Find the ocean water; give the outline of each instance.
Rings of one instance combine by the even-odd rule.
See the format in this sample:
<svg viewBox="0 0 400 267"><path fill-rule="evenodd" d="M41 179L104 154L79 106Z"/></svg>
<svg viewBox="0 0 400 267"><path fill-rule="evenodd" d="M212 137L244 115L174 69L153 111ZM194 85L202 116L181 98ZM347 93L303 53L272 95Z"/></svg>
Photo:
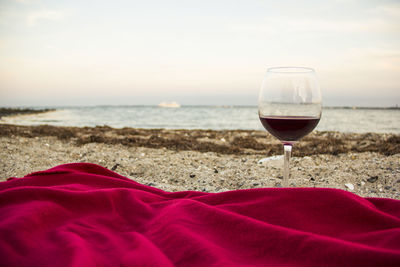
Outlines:
<svg viewBox="0 0 400 267"><path fill-rule="evenodd" d="M256 106L183 106L179 108L165 108L154 106L95 106L93 107L45 107L49 108L56 108L57 111L41 114L5 117L1 118L0 123L8 123L22 125L38 125L45 124L59 126L91 126L106 125L118 128L126 127L145 128L190 129L239 129L264 130L258 118L258 111ZM315 130L322 131L332 131L366 133L367 132L390 133L400 134L400 109L324 108L320 122Z"/></svg>

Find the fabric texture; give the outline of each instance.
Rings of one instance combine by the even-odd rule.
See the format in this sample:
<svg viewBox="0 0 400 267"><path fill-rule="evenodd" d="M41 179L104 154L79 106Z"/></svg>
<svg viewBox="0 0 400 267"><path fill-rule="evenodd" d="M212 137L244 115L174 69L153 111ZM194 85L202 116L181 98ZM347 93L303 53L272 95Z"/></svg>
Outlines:
<svg viewBox="0 0 400 267"><path fill-rule="evenodd" d="M323 188L270 188L239 190L217 193L208 193L192 191L168 192L140 184L98 165L83 163L59 165L49 170L33 173L22 178L14 178L0 183L0 266L223 266L400 266L400 200L375 198L363 198L343 190Z"/></svg>

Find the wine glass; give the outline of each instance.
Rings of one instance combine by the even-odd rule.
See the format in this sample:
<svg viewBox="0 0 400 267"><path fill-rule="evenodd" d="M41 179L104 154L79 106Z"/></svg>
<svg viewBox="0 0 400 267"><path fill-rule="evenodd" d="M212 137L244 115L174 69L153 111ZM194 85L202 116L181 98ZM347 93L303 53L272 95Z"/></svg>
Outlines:
<svg viewBox="0 0 400 267"><path fill-rule="evenodd" d="M314 69L303 67L274 67L268 69L263 81L258 100L258 109L260 121L266 130L281 141L284 147L284 172L282 186L287 188L289 177L289 163L292 147L294 143L311 132L317 125L320 119L322 110L322 99L320 89Z"/></svg>

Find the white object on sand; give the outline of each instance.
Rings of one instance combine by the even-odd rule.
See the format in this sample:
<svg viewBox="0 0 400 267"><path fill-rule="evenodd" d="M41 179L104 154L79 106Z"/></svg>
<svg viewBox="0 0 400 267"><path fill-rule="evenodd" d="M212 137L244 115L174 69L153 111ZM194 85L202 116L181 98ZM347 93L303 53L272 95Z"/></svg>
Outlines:
<svg viewBox="0 0 400 267"><path fill-rule="evenodd" d="M275 155L277 156L266 157L268 158L263 158L258 161L258 164L261 164L265 162L277 160L281 160L283 157L283 155Z"/></svg>
<svg viewBox="0 0 400 267"><path fill-rule="evenodd" d="M345 185L349 190L353 191L354 189L354 185L350 183L346 183Z"/></svg>

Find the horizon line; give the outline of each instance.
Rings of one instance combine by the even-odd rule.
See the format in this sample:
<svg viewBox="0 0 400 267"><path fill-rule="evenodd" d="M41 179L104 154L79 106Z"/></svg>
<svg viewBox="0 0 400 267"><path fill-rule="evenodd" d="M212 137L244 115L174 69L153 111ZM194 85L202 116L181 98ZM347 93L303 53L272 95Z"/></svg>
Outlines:
<svg viewBox="0 0 400 267"><path fill-rule="evenodd" d="M138 105L116 104L102 104L96 105L97 104L93 105L30 105L8 106L0 106L0 108L30 108L34 109L49 108L55 108L53 109L62 108L82 108L105 107L158 107L158 105L159 104L144 104ZM328 106L322 106L322 108L327 109L400 109L400 106L397 104L393 106L359 106L355 105L347 106L332 105ZM191 104L187 105L183 104L176 108L188 107L203 107L236 108L234 107L244 108L248 107L249 108L257 107L257 105L239 104L230 105L228 104L222 104L218 105L214 104L210 105L202 104L195 105ZM166 108L164 107L160 107L158 108Z"/></svg>

